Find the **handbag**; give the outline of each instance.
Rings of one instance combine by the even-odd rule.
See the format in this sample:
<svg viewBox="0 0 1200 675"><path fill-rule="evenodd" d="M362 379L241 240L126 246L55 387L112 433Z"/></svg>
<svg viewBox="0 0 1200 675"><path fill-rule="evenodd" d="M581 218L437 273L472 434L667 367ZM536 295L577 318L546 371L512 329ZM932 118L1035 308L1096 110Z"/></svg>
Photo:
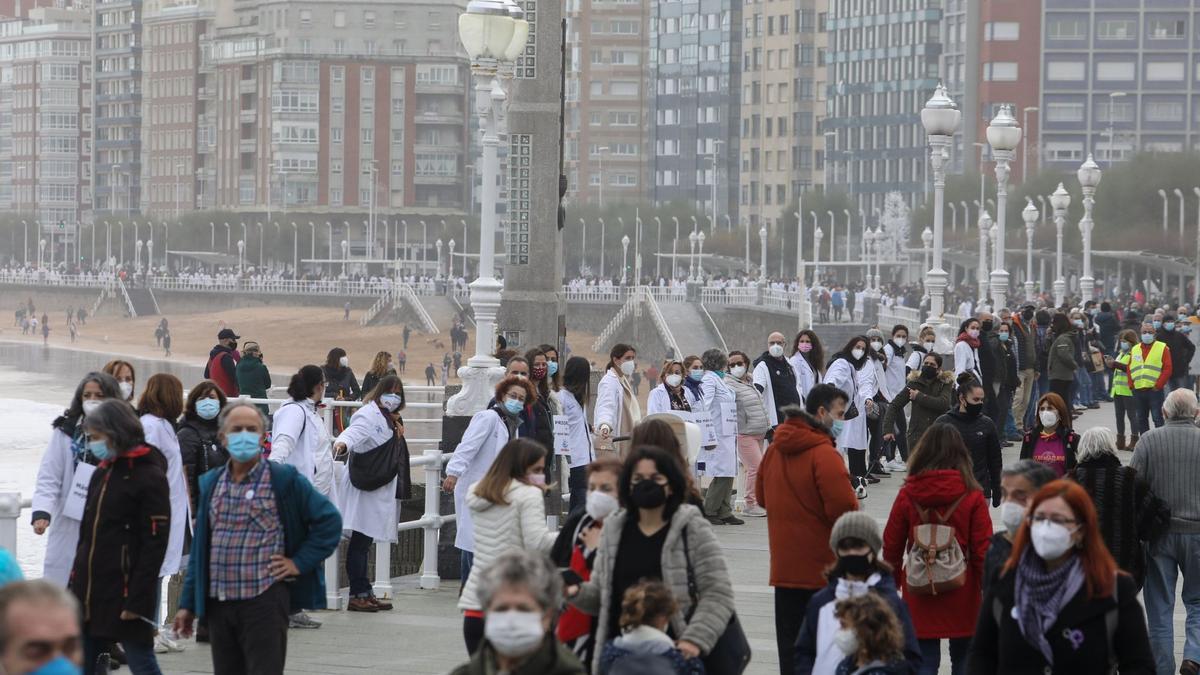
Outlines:
<svg viewBox="0 0 1200 675"><path fill-rule="evenodd" d="M742 675L751 660L751 649L735 610L731 615L725 629L709 652L701 657L707 673L726 675ZM694 571L690 558L686 526L681 530L686 566L688 592L691 605L685 618L689 624L698 607L699 597Z"/></svg>
<svg viewBox="0 0 1200 675"><path fill-rule="evenodd" d="M389 439L377 447L362 453L350 453L348 461L348 469L350 481L353 487L365 491L373 491L389 484L398 474L400 466L400 458L398 450L397 436L394 432Z"/></svg>

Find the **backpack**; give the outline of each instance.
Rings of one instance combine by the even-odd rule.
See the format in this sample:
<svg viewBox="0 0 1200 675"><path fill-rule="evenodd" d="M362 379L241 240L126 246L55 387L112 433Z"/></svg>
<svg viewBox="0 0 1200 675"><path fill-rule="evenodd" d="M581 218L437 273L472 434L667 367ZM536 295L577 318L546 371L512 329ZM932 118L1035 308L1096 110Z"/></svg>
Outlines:
<svg viewBox="0 0 1200 675"><path fill-rule="evenodd" d="M956 535L956 529L947 522L967 494L965 493L952 503L944 514L924 509L914 504L921 522L913 527L910 539L911 543L903 564L909 591L918 595L935 595L955 590L965 585L967 574L967 561ZM930 521L930 511L937 521Z"/></svg>

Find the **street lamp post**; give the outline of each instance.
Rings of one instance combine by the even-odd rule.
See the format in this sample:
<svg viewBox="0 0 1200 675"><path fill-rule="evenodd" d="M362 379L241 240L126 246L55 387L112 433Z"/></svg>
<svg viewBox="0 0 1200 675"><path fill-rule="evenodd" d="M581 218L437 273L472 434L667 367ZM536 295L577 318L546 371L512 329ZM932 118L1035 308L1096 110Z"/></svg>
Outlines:
<svg viewBox="0 0 1200 675"><path fill-rule="evenodd" d="M605 264L606 226L603 218L597 218L601 228L600 249L600 260L599 275L602 280L605 276Z"/></svg>
<svg viewBox="0 0 1200 675"><path fill-rule="evenodd" d="M926 291L930 296L930 306L929 323L936 325L943 323L945 291L949 277L942 267L942 257L944 233L945 152L950 146L961 119L961 112L956 109L943 86L939 86L921 112L922 123L927 133L930 146L930 163L933 170L934 200L934 217L932 263L926 274ZM966 221L966 208L964 204L964 224ZM957 213L955 209L955 230L957 221Z"/></svg>
<svg viewBox="0 0 1200 675"><path fill-rule="evenodd" d="M1083 195L1084 214L1079 224L1082 237L1083 249L1083 274L1080 280L1080 291L1084 302L1094 299L1095 281L1093 277L1091 254L1091 245L1093 225L1092 213L1094 205L1094 195L1103 174L1090 153L1086 160L1077 171L1077 175ZM1182 209L1182 191L1175 190L1180 196ZM1181 212L1181 230L1183 224Z"/></svg>
<svg viewBox="0 0 1200 675"><path fill-rule="evenodd" d="M435 242L435 246L437 254L437 266L434 278L437 280L442 278L443 260L442 256L443 242L440 236Z"/></svg>
<svg viewBox="0 0 1200 675"><path fill-rule="evenodd" d="M1163 189L1158 189L1157 192L1162 200L1162 228L1165 234L1168 230L1168 222L1169 200L1167 191Z"/></svg>
<svg viewBox="0 0 1200 675"><path fill-rule="evenodd" d="M696 279L695 270L695 256L697 241L697 232L694 231L689 234L688 238L690 243L689 264L689 281L693 283Z"/></svg>
<svg viewBox="0 0 1200 675"><path fill-rule="evenodd" d="M751 271L750 248L750 224L743 218L741 223L744 234L744 272L748 277Z"/></svg>
<svg viewBox="0 0 1200 675"><path fill-rule="evenodd" d="M1007 189L1010 170L1009 164L1012 158L1014 150L1022 139L1022 130L1013 116L1011 106L1004 104L987 128L987 137L996 162L995 173L997 181L997 204L995 260L994 267L991 277L991 290L995 308L999 309L1007 306L1007 296L1009 280L1009 274L1005 266Z"/></svg>
<svg viewBox="0 0 1200 675"><path fill-rule="evenodd" d="M864 233L864 260L865 268L864 289L867 296L871 295L873 290L872 275L872 263L874 252L876 234L874 230L866 230Z"/></svg>
<svg viewBox="0 0 1200 675"><path fill-rule="evenodd" d="M764 224L758 232L760 241L760 272L759 276L760 286L765 285L766 277L767 255L767 242L768 232Z"/></svg>
<svg viewBox="0 0 1200 675"><path fill-rule="evenodd" d="M931 229L927 227L922 231L921 238L923 245L923 269L929 269L929 261L933 239L933 233ZM928 288L926 288L924 293L928 294Z"/></svg>
<svg viewBox="0 0 1200 675"><path fill-rule="evenodd" d="M447 279L453 279L453 271L454 253L456 246L456 242L454 239L450 239L448 243L449 256L447 263Z"/></svg>
<svg viewBox="0 0 1200 675"><path fill-rule="evenodd" d="M843 209L843 212L846 217L846 262L849 263L852 257L851 237L852 229L852 217L849 209ZM848 280L849 271L847 268L847 280Z"/></svg>
<svg viewBox="0 0 1200 675"><path fill-rule="evenodd" d="M1033 279L1033 240L1038 219L1040 215L1038 209L1034 206L1032 198L1027 197L1027 205L1022 211L1022 216L1026 228L1027 242L1026 279L1024 283L1025 291L1025 298L1027 302L1034 302L1035 283Z"/></svg>
<svg viewBox="0 0 1200 675"><path fill-rule="evenodd" d="M699 283L703 283L703 248L706 238L706 234L702 231L697 232L698 249L699 251L697 259L697 267L698 271L697 280Z"/></svg>
<svg viewBox="0 0 1200 675"><path fill-rule="evenodd" d="M829 220L830 236L829 260L831 264L831 272L836 279L836 273L832 265L835 260L836 225L834 212L830 210L826 210Z"/></svg>
<svg viewBox="0 0 1200 675"><path fill-rule="evenodd" d="M1178 188L1174 188L1173 192L1179 200L1180 211L1179 212L1179 230L1181 248L1184 243L1185 216L1186 207L1184 192Z"/></svg>
<svg viewBox="0 0 1200 675"><path fill-rule="evenodd" d="M655 259L656 259L656 268L655 281L657 282L661 277L661 233L662 225L661 218L657 216L653 217L657 227Z"/></svg>
<svg viewBox="0 0 1200 675"><path fill-rule="evenodd" d="M987 278L988 280L987 247L989 232L992 226L992 221L990 216L986 210L981 210L978 222L979 228L979 254L978 289L979 300L981 304L988 298Z"/></svg>
<svg viewBox="0 0 1200 675"><path fill-rule="evenodd" d="M622 258L621 280L619 285L625 286L627 282L627 267L628 263L627 259L628 255L628 250L630 242L628 235L623 235L621 242L623 251Z"/></svg>
<svg viewBox="0 0 1200 675"><path fill-rule="evenodd" d="M820 262L819 258L821 243L824 236L822 229L820 227L816 227L814 234L814 246L813 250L814 266L814 287L819 286L820 266Z"/></svg>
<svg viewBox="0 0 1200 675"><path fill-rule="evenodd" d="M1050 198L1051 205L1053 209L1056 228L1057 241L1056 248L1056 270L1054 284L1055 303L1056 307L1061 307L1065 300L1066 283L1063 274L1063 238L1066 214L1070 204L1070 196L1061 182Z"/></svg>
<svg viewBox="0 0 1200 675"><path fill-rule="evenodd" d="M237 244L238 254L238 260L239 276L244 275L244 260L245 240L238 240Z"/></svg>

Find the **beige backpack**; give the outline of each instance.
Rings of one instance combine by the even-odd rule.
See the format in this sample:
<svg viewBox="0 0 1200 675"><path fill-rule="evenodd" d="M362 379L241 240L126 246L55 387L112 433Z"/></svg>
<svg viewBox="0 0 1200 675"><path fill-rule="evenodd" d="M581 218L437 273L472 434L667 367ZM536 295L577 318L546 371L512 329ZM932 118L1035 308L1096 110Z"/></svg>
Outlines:
<svg viewBox="0 0 1200 675"><path fill-rule="evenodd" d="M944 514L915 505L920 521L912 530L911 543L904 561L908 591L920 595L935 595L955 590L965 585L967 573L967 559L956 537L955 527L947 524L954 512L966 495L966 493L954 501ZM931 522L930 513L937 518L937 522Z"/></svg>

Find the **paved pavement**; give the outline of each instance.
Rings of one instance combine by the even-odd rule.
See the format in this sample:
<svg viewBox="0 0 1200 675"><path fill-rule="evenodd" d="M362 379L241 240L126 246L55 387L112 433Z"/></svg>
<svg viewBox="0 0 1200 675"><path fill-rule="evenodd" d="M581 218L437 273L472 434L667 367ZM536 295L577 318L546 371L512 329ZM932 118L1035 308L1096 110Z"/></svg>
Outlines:
<svg viewBox="0 0 1200 675"><path fill-rule="evenodd" d="M444 673L465 660L460 615L455 606L458 585L452 581L436 592L417 589L414 577L396 580L395 611L375 614L352 614L345 612L314 612L325 624L320 630L290 631L287 672L328 674L382 672L400 675L430 675ZM773 591L767 584L769 560L765 519L749 519L745 526L722 526L717 529L733 578L738 612L754 652L748 675L773 675L778 672L774 630ZM208 646L188 642L186 652L159 656L164 673L212 673ZM896 474L874 486L862 506L881 523L885 523L903 474ZM1087 412L1075 423L1079 431L1095 426L1112 426L1112 407L1106 404L1099 410ZM1183 613L1181 602L1177 600L1175 632L1178 652L1182 653ZM1005 465L1017 459L1019 445L1004 449ZM943 655L941 672L949 673L948 656ZM993 510L994 527L1001 527L997 511ZM828 542L810 542L815 546L826 546ZM1125 462L1131 454L1122 453Z"/></svg>

